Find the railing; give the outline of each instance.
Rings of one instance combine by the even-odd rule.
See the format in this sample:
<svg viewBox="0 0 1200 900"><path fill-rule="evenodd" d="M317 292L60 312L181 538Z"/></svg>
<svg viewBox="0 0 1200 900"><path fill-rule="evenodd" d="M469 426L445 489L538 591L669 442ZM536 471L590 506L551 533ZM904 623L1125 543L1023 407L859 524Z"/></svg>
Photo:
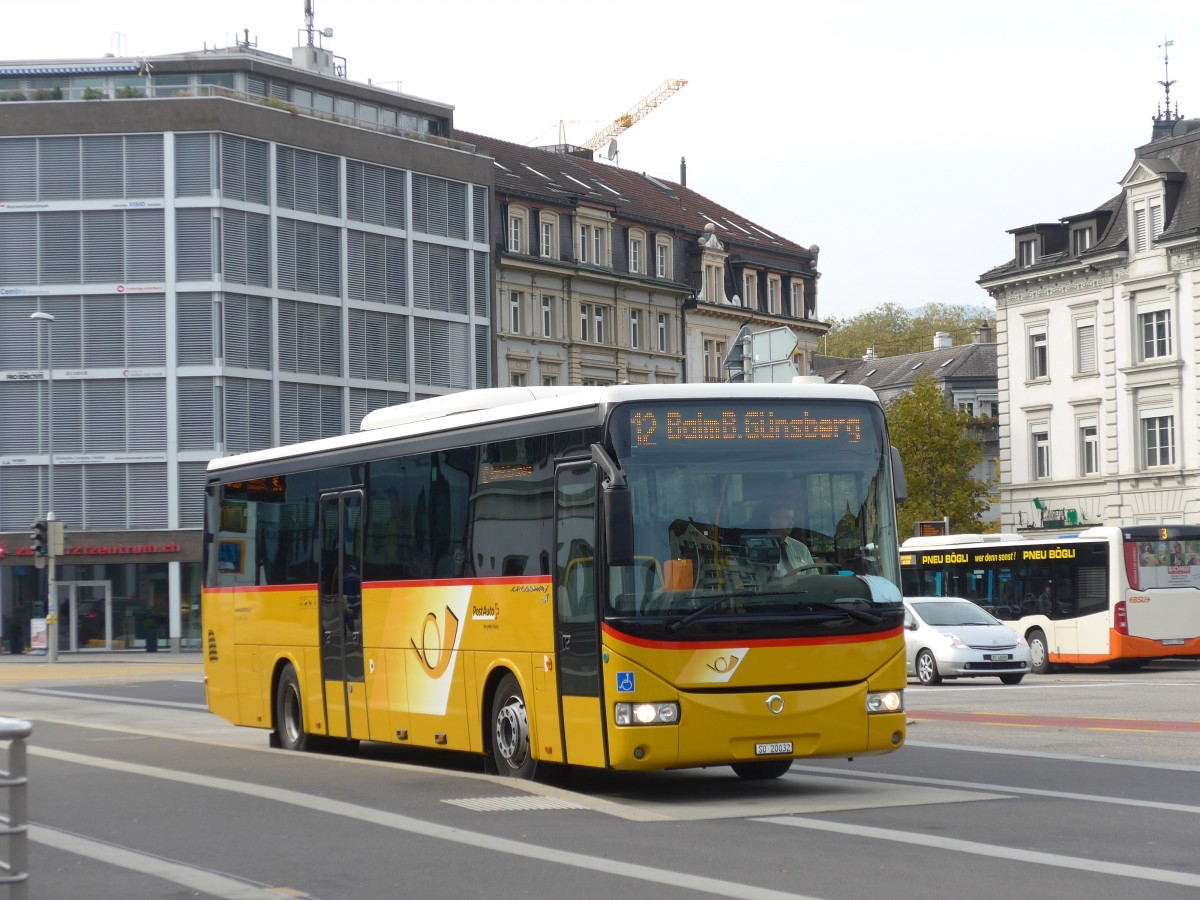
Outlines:
<svg viewBox="0 0 1200 900"><path fill-rule="evenodd" d="M28 90L14 89L0 90L0 102L112 101L175 98L212 98L219 97L263 105L298 116L318 119L471 152L476 148L473 144L445 137L329 111L320 111L281 100L273 96L261 96L218 85L148 85L115 89L69 86L65 88Z"/></svg>
<svg viewBox="0 0 1200 900"><path fill-rule="evenodd" d="M8 860L0 859L0 885L10 885L9 900L24 900L28 895L28 826L26 742L32 731L32 723L22 720L0 717L0 743L8 742L8 766L0 772L0 790L8 790L7 814L0 814L0 836L8 837Z"/></svg>

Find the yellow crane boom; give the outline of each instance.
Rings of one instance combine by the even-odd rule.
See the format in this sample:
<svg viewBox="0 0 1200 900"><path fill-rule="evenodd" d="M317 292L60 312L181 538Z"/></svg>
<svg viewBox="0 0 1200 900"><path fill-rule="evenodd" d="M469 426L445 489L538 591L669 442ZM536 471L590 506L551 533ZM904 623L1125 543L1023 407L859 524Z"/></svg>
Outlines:
<svg viewBox="0 0 1200 900"><path fill-rule="evenodd" d="M638 103L580 146L590 150L596 150L623 132L687 84L687 79L669 79Z"/></svg>

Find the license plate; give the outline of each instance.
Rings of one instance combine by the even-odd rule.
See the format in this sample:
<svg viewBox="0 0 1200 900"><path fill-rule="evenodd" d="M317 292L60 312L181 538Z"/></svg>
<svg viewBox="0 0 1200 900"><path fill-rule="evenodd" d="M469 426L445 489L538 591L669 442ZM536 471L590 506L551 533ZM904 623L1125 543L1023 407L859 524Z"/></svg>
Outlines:
<svg viewBox="0 0 1200 900"><path fill-rule="evenodd" d="M993 661L1007 661L1012 659L1012 654L992 654L989 658Z"/></svg>
<svg viewBox="0 0 1200 900"><path fill-rule="evenodd" d="M770 755L790 754L794 751L792 742L777 742L773 743L757 743L755 746L755 752L757 756Z"/></svg>
<svg viewBox="0 0 1200 900"><path fill-rule="evenodd" d="M1164 646L1177 645L1181 645L1185 644L1185 639L1166 639L1161 641Z"/></svg>

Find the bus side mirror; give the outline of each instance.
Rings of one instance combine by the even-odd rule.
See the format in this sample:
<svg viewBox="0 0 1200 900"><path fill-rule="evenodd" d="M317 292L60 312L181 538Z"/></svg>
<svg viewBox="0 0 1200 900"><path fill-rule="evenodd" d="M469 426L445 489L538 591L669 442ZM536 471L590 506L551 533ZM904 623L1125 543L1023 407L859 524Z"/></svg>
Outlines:
<svg viewBox="0 0 1200 900"><path fill-rule="evenodd" d="M897 503L907 499L907 488L903 465L898 449L894 446L890 447L891 453L894 493L894 498Z"/></svg>
<svg viewBox="0 0 1200 900"><path fill-rule="evenodd" d="M632 530L632 500L628 486L604 486L602 494L604 521L604 529L607 563L611 566L626 566L634 564L634 554Z"/></svg>

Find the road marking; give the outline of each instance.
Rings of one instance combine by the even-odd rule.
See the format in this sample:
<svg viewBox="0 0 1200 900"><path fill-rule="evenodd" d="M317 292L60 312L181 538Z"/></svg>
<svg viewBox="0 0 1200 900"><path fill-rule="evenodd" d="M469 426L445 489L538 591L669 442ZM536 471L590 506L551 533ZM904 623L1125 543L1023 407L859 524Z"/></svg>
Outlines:
<svg viewBox="0 0 1200 900"><path fill-rule="evenodd" d="M1108 875L1194 887L1200 887L1200 875L1111 862L1103 859L1082 858L967 841L934 834L912 833L868 826L861 826L796 817L783 816L753 819L760 822L915 845L925 848L938 848L964 854L969 854Z"/></svg>
<svg viewBox="0 0 1200 900"><path fill-rule="evenodd" d="M917 784L1013 795L1022 795L1121 805L1200 815L1200 806L1159 802L1098 795L953 780L868 772L856 772L859 779L870 779L907 784ZM828 774L832 773L845 774L846 770L837 768L805 765L793 767L793 771ZM1093 760L1089 758L1089 762L1108 762L1105 760ZM1185 767L1193 770L1200 767ZM1073 756L1072 760L1082 759Z"/></svg>
<svg viewBox="0 0 1200 900"><path fill-rule="evenodd" d="M309 895L255 885L229 876L130 850L121 846L94 840L60 830L37 825L29 825L28 835L31 840L64 851L142 873L178 884L189 890L228 900L278 900L282 897L308 897Z"/></svg>
<svg viewBox="0 0 1200 900"><path fill-rule="evenodd" d="M45 688L18 689L18 693L27 693L69 698L90 700L140 706L155 706L209 712L206 704L151 700L151 699L126 698L117 696L101 694L94 694Z"/></svg>
<svg viewBox="0 0 1200 900"><path fill-rule="evenodd" d="M908 715L911 720L942 721L989 725L1032 727L1066 727L1097 731L1135 732L1156 733L1200 733L1200 721L1146 720L1130 718L1102 717L1065 717L979 712L961 712L926 710L909 710Z"/></svg>
<svg viewBox="0 0 1200 900"><path fill-rule="evenodd" d="M347 818L383 827L480 849L657 884L661 884L739 900L815 900L807 896L632 863L614 866L612 859L546 847L525 844L493 835L465 830L311 794L158 767L95 758L80 754L40 747L29 747L30 755L69 763L230 792Z"/></svg>
<svg viewBox="0 0 1200 900"><path fill-rule="evenodd" d="M1173 771L1200 772L1200 766L1182 764L1116 759L1070 754L1060 754L1047 752L984 747L906 740L905 747L918 747L976 753L983 753L1106 765L1159 769Z"/></svg>

